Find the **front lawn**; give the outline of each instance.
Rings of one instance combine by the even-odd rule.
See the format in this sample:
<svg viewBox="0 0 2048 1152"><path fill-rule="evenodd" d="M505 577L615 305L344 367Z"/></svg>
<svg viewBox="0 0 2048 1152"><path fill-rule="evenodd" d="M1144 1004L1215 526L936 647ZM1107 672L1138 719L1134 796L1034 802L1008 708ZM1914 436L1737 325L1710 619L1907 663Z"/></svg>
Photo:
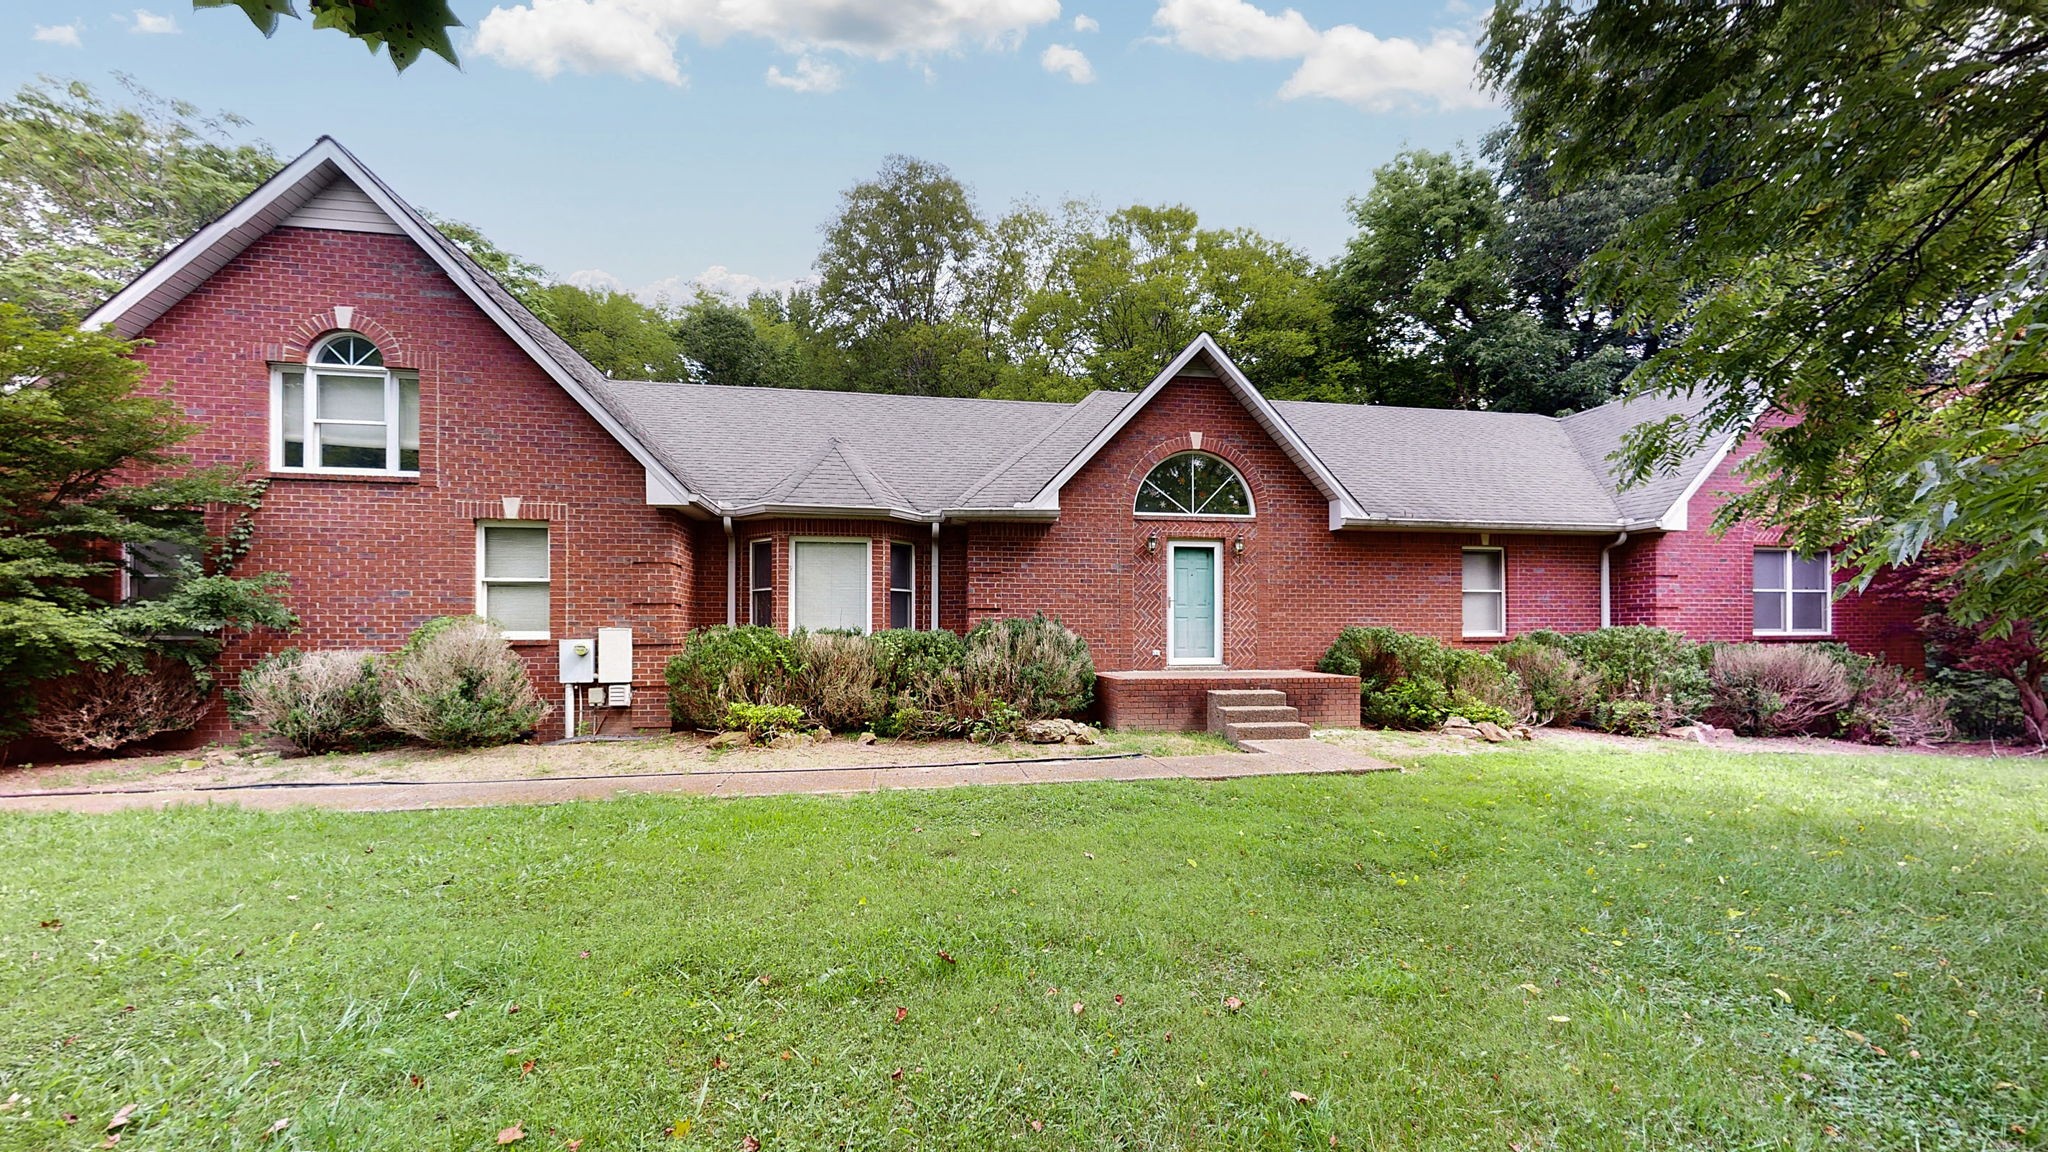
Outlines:
<svg viewBox="0 0 2048 1152"><path fill-rule="evenodd" d="M480 1149L517 1124L521 1149L814 1148L2038 1148L2048 1119L2048 793L2039 761L1744 754L1658 746L1426 755L1412 774L1042 787L713 801L662 797L538 808L371 814L206 810L0 819L0 1149L98 1148L111 1115L133 1104L118 1148Z"/></svg>

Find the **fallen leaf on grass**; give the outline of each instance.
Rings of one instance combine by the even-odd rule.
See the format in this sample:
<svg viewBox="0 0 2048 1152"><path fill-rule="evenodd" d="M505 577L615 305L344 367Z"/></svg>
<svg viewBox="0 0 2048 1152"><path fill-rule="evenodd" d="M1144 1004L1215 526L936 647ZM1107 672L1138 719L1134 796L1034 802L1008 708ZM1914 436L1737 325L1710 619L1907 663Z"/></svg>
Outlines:
<svg viewBox="0 0 2048 1152"><path fill-rule="evenodd" d="M109 1132L114 1132L126 1126L139 1105L132 1103L122 1107L110 1118L105 1130Z"/></svg>
<svg viewBox="0 0 2048 1152"><path fill-rule="evenodd" d="M711 1066L715 1070L726 1070L729 1066L728 1062L721 1057L714 1056Z"/></svg>
<svg viewBox="0 0 2048 1152"><path fill-rule="evenodd" d="M521 1010L520 1005L514 1003L508 1006L507 1011L507 1015L516 1014Z"/></svg>
<svg viewBox="0 0 2048 1152"><path fill-rule="evenodd" d="M1029 1126L1033 1132L1042 1132L1044 1128L1044 1123L1042 1120L1034 1119L1029 1122Z"/></svg>
<svg viewBox="0 0 2048 1152"><path fill-rule="evenodd" d="M99 1148L104 1149L111 1149L116 1147L119 1143L121 1138L118 1133L108 1134Z"/></svg>
<svg viewBox="0 0 2048 1152"><path fill-rule="evenodd" d="M942 961L947 964L952 965L957 963L955 957L949 952L945 950L939 950L937 954Z"/></svg>
<svg viewBox="0 0 2048 1152"><path fill-rule="evenodd" d="M891 1081L901 1081L904 1077L905 1073L903 1068L899 1066L893 1069L889 1074Z"/></svg>
<svg viewBox="0 0 2048 1152"><path fill-rule="evenodd" d="M1314 1103L1314 1098L1308 1094L1298 1091L1289 1091L1289 1098L1297 1104L1306 1105L1310 1105Z"/></svg>
<svg viewBox="0 0 2048 1152"><path fill-rule="evenodd" d="M520 1075L522 1079L534 1072L536 1067L536 1061L529 1059L521 1063L520 1068Z"/></svg>
<svg viewBox="0 0 2048 1152"><path fill-rule="evenodd" d="M1085 1004L1076 1000L1071 1007L1072 1014L1078 1017L1084 1014L1085 1010Z"/></svg>
<svg viewBox="0 0 2048 1152"><path fill-rule="evenodd" d="M526 1135L520 1122L499 1131L496 1138L496 1144L501 1146L508 1145L524 1140Z"/></svg>
<svg viewBox="0 0 2048 1152"><path fill-rule="evenodd" d="M1543 993L1541 988L1532 983L1523 983L1516 986L1518 990L1522 990L1534 996L1541 996Z"/></svg>
<svg viewBox="0 0 2048 1152"><path fill-rule="evenodd" d="M761 1147L761 1143L755 1136L748 1134L741 1139L740 1146L742 1152L757 1152Z"/></svg>
<svg viewBox="0 0 2048 1152"><path fill-rule="evenodd" d="M61 919L52 918L54 919L45 920L40 922L40 927L46 929L55 930L59 930L63 927L63 923Z"/></svg>
<svg viewBox="0 0 2048 1152"><path fill-rule="evenodd" d="M1244 1002L1236 996L1230 996L1223 999L1223 1006L1229 1011L1234 1013L1239 1011L1244 1007Z"/></svg>
<svg viewBox="0 0 2048 1152"><path fill-rule="evenodd" d="M908 1017L908 1011L907 1007L900 1006L895 1009L894 1018L896 1022L901 1023Z"/></svg>
<svg viewBox="0 0 2048 1152"><path fill-rule="evenodd" d="M1552 1015L1546 1018L1551 1022L1563 1024L1571 1022L1571 1018L1567 1015Z"/></svg>
<svg viewBox="0 0 2048 1152"><path fill-rule="evenodd" d="M454 1020L460 1015L460 1009L455 1009L444 1013L444 1019L450 1020Z"/></svg>
<svg viewBox="0 0 2048 1152"><path fill-rule="evenodd" d="M408 1074L408 1083L415 1089L420 1089L424 1087L424 1078L415 1072Z"/></svg>
<svg viewBox="0 0 2048 1152"><path fill-rule="evenodd" d="M261 1138L266 1140L284 1131L289 1127L291 1122L289 1118L280 1118L267 1128Z"/></svg>
<svg viewBox="0 0 2048 1152"><path fill-rule="evenodd" d="M581 1138L573 1138L565 1141L565 1146L566 1152L579 1152L583 1142Z"/></svg>

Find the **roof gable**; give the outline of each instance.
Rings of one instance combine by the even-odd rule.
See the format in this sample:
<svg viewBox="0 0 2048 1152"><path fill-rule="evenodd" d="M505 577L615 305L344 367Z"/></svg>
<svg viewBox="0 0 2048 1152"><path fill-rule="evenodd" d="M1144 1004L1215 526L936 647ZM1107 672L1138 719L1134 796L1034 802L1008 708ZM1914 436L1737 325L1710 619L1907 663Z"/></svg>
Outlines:
<svg viewBox="0 0 2048 1152"><path fill-rule="evenodd" d="M282 226L335 227L334 223L309 223L341 215L355 222L359 231L384 231L386 224L418 245L465 295L646 469L649 503L687 505L700 502L645 444L629 421L602 404L591 387L606 378L534 316L495 280L331 137L325 136L217 219L182 242L87 317L81 327L109 327L125 338L134 338L261 237ZM351 190L329 191L344 181Z"/></svg>

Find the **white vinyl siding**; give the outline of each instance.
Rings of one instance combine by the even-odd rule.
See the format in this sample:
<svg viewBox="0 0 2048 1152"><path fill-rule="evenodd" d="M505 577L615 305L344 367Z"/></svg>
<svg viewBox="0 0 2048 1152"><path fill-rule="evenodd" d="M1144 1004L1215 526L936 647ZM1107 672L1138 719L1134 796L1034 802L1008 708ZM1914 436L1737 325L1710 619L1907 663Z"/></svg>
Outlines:
<svg viewBox="0 0 2048 1152"><path fill-rule="evenodd" d="M508 639L548 639L550 634L550 534L546 523L479 523L477 614L497 622Z"/></svg>
<svg viewBox="0 0 2048 1152"><path fill-rule="evenodd" d="M817 539L792 541L792 585L790 630L844 629L864 632L871 631L870 544L869 540Z"/></svg>
<svg viewBox="0 0 2048 1152"><path fill-rule="evenodd" d="M403 230L357 186L347 178L338 178L283 220L279 226L390 234L402 234Z"/></svg>
<svg viewBox="0 0 2048 1152"><path fill-rule="evenodd" d="M1787 635L1825 635L1831 632L1831 557L1827 552L1813 557L1801 556L1791 549L1759 549L1754 554L1753 633L1762 636Z"/></svg>
<svg viewBox="0 0 2048 1152"><path fill-rule="evenodd" d="M1504 551L1497 548L1467 548L1462 553L1463 588L1462 631L1467 637L1496 637L1506 635Z"/></svg>

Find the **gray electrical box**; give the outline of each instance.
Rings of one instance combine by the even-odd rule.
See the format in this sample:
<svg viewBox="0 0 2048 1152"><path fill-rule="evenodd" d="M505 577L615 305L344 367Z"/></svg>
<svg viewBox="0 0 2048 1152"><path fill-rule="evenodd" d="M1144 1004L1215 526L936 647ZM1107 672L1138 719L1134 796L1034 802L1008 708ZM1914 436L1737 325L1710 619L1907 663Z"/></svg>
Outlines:
<svg viewBox="0 0 2048 1152"><path fill-rule="evenodd" d="M593 639L567 639L559 642L560 682L564 684L588 684L597 682L597 645Z"/></svg>

